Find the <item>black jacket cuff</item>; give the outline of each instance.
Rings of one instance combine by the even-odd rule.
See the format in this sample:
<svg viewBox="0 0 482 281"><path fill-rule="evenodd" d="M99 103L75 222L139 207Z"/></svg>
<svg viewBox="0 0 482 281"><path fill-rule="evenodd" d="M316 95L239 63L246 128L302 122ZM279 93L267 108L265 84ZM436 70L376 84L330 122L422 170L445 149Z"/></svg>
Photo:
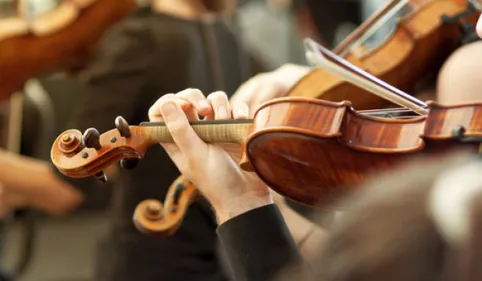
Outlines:
<svg viewBox="0 0 482 281"><path fill-rule="evenodd" d="M279 209L275 204L270 204L250 211L228 221L218 227L217 232L222 244L229 265L235 280L264 281L268 281L273 279L279 271L287 266L302 263L302 258L285 222Z"/></svg>

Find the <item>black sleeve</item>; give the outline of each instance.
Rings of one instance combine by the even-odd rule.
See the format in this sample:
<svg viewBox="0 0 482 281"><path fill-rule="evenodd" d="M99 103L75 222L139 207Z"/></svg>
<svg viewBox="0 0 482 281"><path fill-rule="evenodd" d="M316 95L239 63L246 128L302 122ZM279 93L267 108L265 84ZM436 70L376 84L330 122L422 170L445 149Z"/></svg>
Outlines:
<svg viewBox="0 0 482 281"><path fill-rule="evenodd" d="M96 128L101 134L115 127L114 121L117 116L123 116L128 122L136 116L143 91L147 88L153 72L155 47L147 28L144 24L134 18L125 20L110 30L102 40L98 54L90 66L81 74L80 79L86 90L80 99L81 103L77 105L71 105L74 112L72 120L68 124L68 129L73 128L82 132L91 127ZM67 181L83 190L92 188L93 182L92 178L84 179L74 179L63 176L54 166L53 169Z"/></svg>
<svg viewBox="0 0 482 281"><path fill-rule="evenodd" d="M223 247L225 255L233 276L236 281L273 281L281 270L294 266L304 270L308 269L303 260L283 218L277 206L273 204L255 209L230 220L218 227L217 232Z"/></svg>

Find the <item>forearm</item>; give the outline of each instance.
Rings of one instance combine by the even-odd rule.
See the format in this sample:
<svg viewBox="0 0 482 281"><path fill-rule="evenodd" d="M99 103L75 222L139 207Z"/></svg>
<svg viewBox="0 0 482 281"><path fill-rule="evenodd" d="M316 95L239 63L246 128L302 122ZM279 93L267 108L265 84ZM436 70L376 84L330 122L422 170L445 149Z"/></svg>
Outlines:
<svg viewBox="0 0 482 281"><path fill-rule="evenodd" d="M276 205L269 204L262 207L256 208L236 216L225 222L218 228L217 232L226 254L227 259L234 276L235 280L266 281L271 281L276 280L277 275L286 270L295 268L301 270L300 274L304 272L308 272L305 264Z"/></svg>
<svg viewBox="0 0 482 281"><path fill-rule="evenodd" d="M78 206L82 202L82 197L81 193L55 175L50 166L47 162L14 154L1 150L0 151L0 182L11 191L25 195L28 205L52 215L60 215L65 213Z"/></svg>

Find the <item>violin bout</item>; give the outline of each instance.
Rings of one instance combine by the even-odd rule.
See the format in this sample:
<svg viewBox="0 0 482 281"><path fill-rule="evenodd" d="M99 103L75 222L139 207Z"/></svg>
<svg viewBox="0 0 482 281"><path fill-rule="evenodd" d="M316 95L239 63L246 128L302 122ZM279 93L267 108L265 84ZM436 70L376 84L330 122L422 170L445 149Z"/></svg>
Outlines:
<svg viewBox="0 0 482 281"><path fill-rule="evenodd" d="M327 208L336 198L354 188L375 174L393 168L404 160L419 154L434 155L445 152L452 148L466 148L477 151L482 133L482 103L445 106L428 101L428 113L425 117L410 114L388 118L375 111L356 111L348 101L334 102L297 97L288 97L273 100L262 105L257 111L253 120L198 121L192 124L194 130L204 141L214 143L227 142L238 143L242 149L240 164L243 169L255 172L272 189L282 195L304 204ZM62 173L72 177L85 177L94 175L109 166L125 158L142 158L148 148L161 142L172 142L172 138L164 124L148 122L139 126L130 126L124 121L116 123L117 128L101 134L89 128L83 135L77 130L70 130L58 137L52 148L51 157L54 164Z"/></svg>

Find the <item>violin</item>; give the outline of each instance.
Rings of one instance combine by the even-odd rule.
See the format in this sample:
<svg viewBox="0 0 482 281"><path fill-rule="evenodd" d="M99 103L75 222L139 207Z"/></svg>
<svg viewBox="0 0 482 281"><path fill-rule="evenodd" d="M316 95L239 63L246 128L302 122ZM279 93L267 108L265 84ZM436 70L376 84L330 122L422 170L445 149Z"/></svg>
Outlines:
<svg viewBox="0 0 482 281"><path fill-rule="evenodd" d="M473 31L479 15L478 6L474 1L458 0L393 0L366 21L333 50L334 54L344 59L395 87L404 91L414 91L418 85L427 75L437 71L445 60L459 45L476 37ZM320 68L315 68L291 88L290 95L322 99L336 102L347 100L351 102L353 107L359 110L383 108L393 104L330 73ZM365 41L377 31L380 26L403 8L409 7L412 11L400 19L393 32L386 41L374 48L369 48Z"/></svg>
<svg viewBox="0 0 482 281"><path fill-rule="evenodd" d="M24 84L28 79L61 69L68 69L74 71L80 70L95 52L98 42L106 30L124 17L137 6L134 0L70 0L62 2L57 8L32 19L26 19L22 16L12 17L0 20L0 100L4 100L17 91L21 90ZM24 10L19 9L21 16Z"/></svg>
<svg viewBox="0 0 482 281"><path fill-rule="evenodd" d="M151 199L145 200L138 204L134 212L134 223L138 230L146 234L161 236L171 236L178 230L184 218L190 204L193 204L200 195L198 189L189 181L182 176L181 176L172 183L168 190L164 204L160 203L158 200Z"/></svg>
<svg viewBox="0 0 482 281"><path fill-rule="evenodd" d="M292 90L290 97L273 100L261 106L252 120L218 121L204 121L192 122L193 128L205 142L233 142L239 144L241 151L240 167L247 171L256 172L265 183L278 193L303 204L327 208L337 198L380 171L391 169L404 159L420 154L443 153L450 147L469 147L474 150L480 142L477 138L480 133L477 118L478 103L453 106L444 106L433 102L423 103L380 79L376 79L360 68L351 67L351 76L369 78L374 82L369 85L360 85L355 79L337 76L339 67L346 66L346 62L328 51L322 51L327 58L321 68L316 69L334 77L358 91L362 90L381 99L404 107L404 109L356 110L351 101L344 100L337 102L295 96L300 89L312 89L317 87L316 79L302 79ZM106 178L102 170L119 161L122 167L129 167L143 156L148 147L159 142L173 141L163 123L144 122L137 126L129 126L121 116L115 122L117 128L103 134L92 128L83 134L76 130L68 130L59 136L52 147L51 156L54 165L64 174L71 177L95 176L105 182ZM183 211L199 195L194 192L182 192L195 188L181 177L170 187L169 194L177 190L184 200L178 204L168 203L169 197L164 206L157 201L148 200L141 203L135 211L134 222L142 232L169 235L174 233L167 229L170 225L176 229L184 216L177 214L169 218L180 220L166 223L166 214L175 213L181 206ZM392 114L408 113L393 118Z"/></svg>
<svg viewBox="0 0 482 281"><path fill-rule="evenodd" d="M478 17L479 5L475 1L455 0L392 0L374 14L354 31L331 52L325 49L325 54L335 61L337 56L343 58L351 64L379 78L385 86L389 86L393 90L401 89L407 91L414 90L425 75L438 70L447 57L461 44L467 43L477 38L473 31ZM349 100L354 108L363 110L387 107L397 103L373 94L371 90L359 87L323 68L315 68L292 87L288 96L298 96L335 101ZM366 45L366 39L373 35L375 31L396 13L407 7L411 9L409 13L399 20L393 32L387 40L380 45L370 50ZM398 110L384 112L388 116L399 114ZM345 63L341 63L346 67L359 72ZM412 102L422 105L410 97L406 96Z"/></svg>
<svg viewBox="0 0 482 281"><path fill-rule="evenodd" d="M478 120L482 113L482 103L476 103L446 106L433 102L424 103L407 94L388 85L360 69L345 66L346 62L312 41L306 40L307 56L317 62L320 67L358 86L403 107L403 109L355 110L349 101L336 102L300 97L279 98L265 103L258 108L252 120L191 121L193 129L203 141L210 143L234 143L239 145L240 155L239 165L243 170L255 173L276 192L295 201L315 207L327 208L338 198L379 172L394 168L405 159L421 154L437 154L446 152L451 148L465 147L476 150L482 141L482 123ZM121 116L115 119L115 129L101 134L93 127L82 133L77 130L67 130L56 139L51 149L51 160L60 172L70 177L78 178L94 176L106 182L103 170L119 161L124 168L132 168L150 146L163 142L173 142L164 122L144 122L137 126L131 126ZM144 232L165 235L172 234L182 220L184 212L198 194L192 184L182 185L182 178L171 187L164 207L157 201L148 200L141 203L135 211L134 219L136 226ZM403 113L394 117L388 117L393 112Z"/></svg>
<svg viewBox="0 0 482 281"><path fill-rule="evenodd" d="M255 172L267 185L280 194L301 203L318 207L328 207L337 198L373 175L392 168L402 160L420 153L445 153L450 147L469 146L475 150L482 140L464 139L482 135L482 123L478 120L482 113L482 104L478 103L452 106L445 106L432 102L428 103L428 116L413 116L407 119L378 117L372 112L355 111L349 101L335 102L299 97L286 97L267 102L258 109L253 120L199 121L191 122L195 132L206 142L229 142L239 144L241 155L240 167L246 171ZM115 163L133 158L140 159L150 146L173 141L163 122L145 122L137 126L129 126L121 116L116 119L116 128L102 134L92 127L83 133L77 130L67 130L56 139L51 149L51 160L60 172L70 177L77 178L92 176L106 180L102 170ZM177 227L176 221L167 223L163 218L170 215L169 209L175 218L182 219L175 206L186 208L194 197L186 195L177 200L169 199L163 210L159 203L150 200L141 203L136 210L134 220L136 225L145 232L161 234L169 233L163 226L170 225ZM168 194L168 198L176 197Z"/></svg>

